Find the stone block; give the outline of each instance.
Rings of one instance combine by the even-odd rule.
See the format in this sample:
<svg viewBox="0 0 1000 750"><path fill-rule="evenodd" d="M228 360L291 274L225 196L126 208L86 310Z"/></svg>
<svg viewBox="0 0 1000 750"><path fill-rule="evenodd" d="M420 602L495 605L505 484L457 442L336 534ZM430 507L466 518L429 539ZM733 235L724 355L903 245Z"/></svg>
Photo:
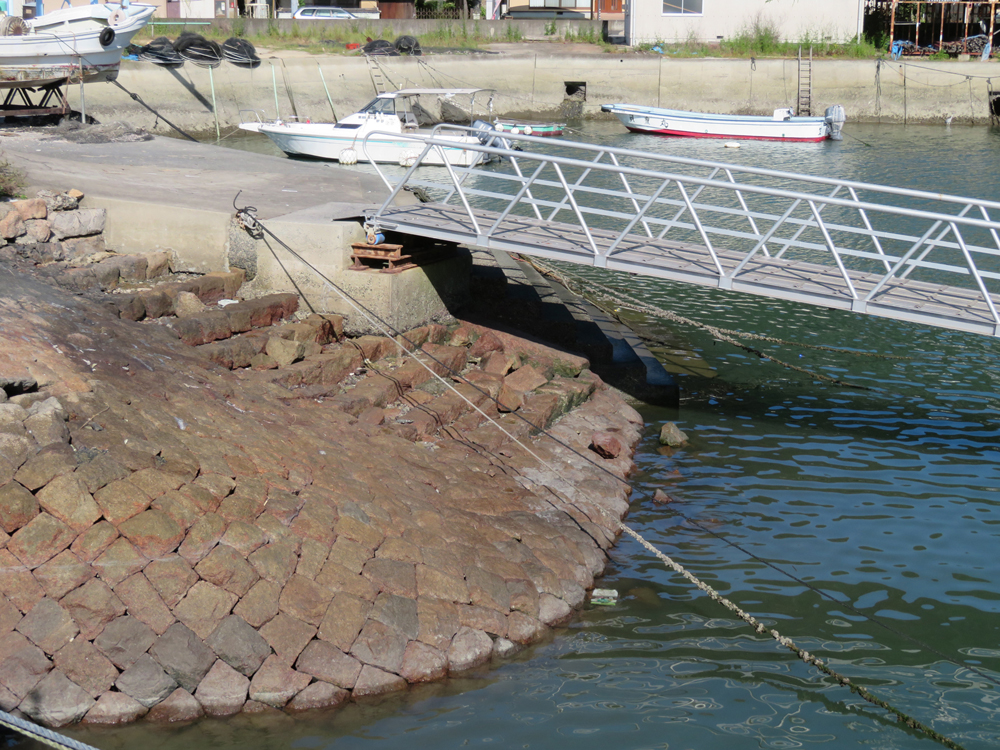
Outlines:
<svg viewBox="0 0 1000 750"><path fill-rule="evenodd" d="M253 700L275 707L280 708L309 685L311 681L311 676L296 671L283 663L277 657L272 655L264 663L252 678L249 688L249 697Z"/></svg>
<svg viewBox="0 0 1000 750"><path fill-rule="evenodd" d="M143 573L159 595L165 605L172 608L185 596L190 589L199 579L197 574L184 558L177 555L170 555L151 562L144 568Z"/></svg>
<svg viewBox="0 0 1000 750"><path fill-rule="evenodd" d="M405 690L407 686L406 680L397 675L386 672L370 665L365 665L352 691L352 699L356 700L360 698L383 695L389 693Z"/></svg>
<svg viewBox="0 0 1000 750"><path fill-rule="evenodd" d="M172 679L189 693L194 691L217 660L215 653L192 631L181 623L174 623L159 637L149 649L149 653Z"/></svg>
<svg viewBox="0 0 1000 750"><path fill-rule="evenodd" d="M247 677L235 670L220 659L216 662L202 681L197 690L195 696L204 709L206 714L213 716L225 716L237 713L242 709L247 697L250 681Z"/></svg>
<svg viewBox="0 0 1000 750"><path fill-rule="evenodd" d="M101 517L102 511L87 490L85 484L74 474L64 474L54 478L36 494L39 504L44 510L65 523L77 533L83 532Z"/></svg>
<svg viewBox="0 0 1000 750"><path fill-rule="evenodd" d="M123 671L115 684L119 691L128 695L147 708L159 703L167 697L179 686L149 654L141 654L130 667Z"/></svg>
<svg viewBox="0 0 1000 750"><path fill-rule="evenodd" d="M191 722L204 716L204 709L191 693L182 688L178 688L162 702L151 708L146 716L147 721L164 724L168 723Z"/></svg>
<svg viewBox="0 0 1000 750"><path fill-rule="evenodd" d="M38 447L33 439L24 435L17 435L4 432L0 432L0 456L10 462L15 470L19 469L27 460L37 452ZM30 417L25 416L25 421Z"/></svg>
<svg viewBox="0 0 1000 750"><path fill-rule="evenodd" d="M14 695L18 701L24 698L52 668L52 664L42 650L32 644L21 633L11 632L0 637L0 685Z"/></svg>
<svg viewBox="0 0 1000 750"><path fill-rule="evenodd" d="M448 651L448 658L450 673L455 674L470 670L488 662L491 656L493 643L489 635L482 631L463 626L453 638Z"/></svg>
<svg viewBox="0 0 1000 750"><path fill-rule="evenodd" d="M131 475L130 481L137 486L150 498L155 498L172 490L176 490L185 484L185 478L177 474L154 468L144 468Z"/></svg>
<svg viewBox="0 0 1000 750"><path fill-rule="evenodd" d="M126 615L109 622L99 636L94 639L94 646L118 668L124 670L131 666L141 654L145 653L156 640L156 635L152 629L134 617Z"/></svg>
<svg viewBox="0 0 1000 750"><path fill-rule="evenodd" d="M113 524L119 524L134 516L148 508L152 499L128 478L111 482L96 492L93 497L106 519Z"/></svg>
<svg viewBox="0 0 1000 750"><path fill-rule="evenodd" d="M104 230L106 218L106 211L102 208L91 208L57 212L53 213L49 219L53 235L58 239L82 237L100 234Z"/></svg>
<svg viewBox="0 0 1000 750"><path fill-rule="evenodd" d="M70 614L79 627L81 638L92 639L102 631L106 624L125 613L125 606L104 582L93 579L63 597L60 603Z"/></svg>
<svg viewBox="0 0 1000 750"><path fill-rule="evenodd" d="M20 711L35 721L45 726L56 728L77 722L88 712L95 703L94 699L81 688L56 669L43 678L27 695L18 707Z"/></svg>
<svg viewBox="0 0 1000 750"><path fill-rule="evenodd" d="M150 509L142 512L121 523L118 527L120 533L134 545L140 554L149 559L157 559L175 550L184 538L184 531L176 521L161 510Z"/></svg>
<svg viewBox="0 0 1000 750"><path fill-rule="evenodd" d="M541 593L539 597L539 620L545 624L550 626L554 626L562 624L568 621L571 616L572 611L568 604L563 600L549 593Z"/></svg>
<svg viewBox="0 0 1000 750"><path fill-rule="evenodd" d="M53 656L54 666L94 698L98 698L110 688L118 677L119 673L113 664L97 649L92 644L81 638L77 638L67 644Z"/></svg>
<svg viewBox="0 0 1000 750"><path fill-rule="evenodd" d="M94 577L95 573L91 566L85 563L69 550L65 550L34 570L34 576L50 598L57 601L74 589Z"/></svg>
<svg viewBox="0 0 1000 750"><path fill-rule="evenodd" d="M25 221L35 219L45 219L48 213L45 199L40 198L34 198L30 199L24 199L10 202L10 205Z"/></svg>
<svg viewBox="0 0 1000 750"><path fill-rule="evenodd" d="M254 366L255 359L261 354L267 342L266 338L258 336L238 336L222 341L216 341L198 346L197 350L210 360L228 369L244 368Z"/></svg>
<svg viewBox="0 0 1000 750"><path fill-rule="evenodd" d="M146 715L148 708L133 698L123 693L109 692L101 696L95 704L83 718L82 723L94 725L113 725L130 723Z"/></svg>
<svg viewBox="0 0 1000 750"><path fill-rule="evenodd" d="M283 663L293 664L301 652L316 634L317 629L309 624L283 613L278 614L261 627L259 631Z"/></svg>
<svg viewBox="0 0 1000 750"><path fill-rule="evenodd" d="M26 525L41 511L37 501L32 493L17 481L12 480L0 487L0 526L6 534L11 534Z"/></svg>
<svg viewBox="0 0 1000 750"><path fill-rule="evenodd" d="M330 708L338 706L346 702L350 697L351 692L322 681L309 685L292 699L286 706L286 711L295 712L320 708Z"/></svg>
<svg viewBox="0 0 1000 750"><path fill-rule="evenodd" d="M89 461L78 466L75 473L79 479L84 482L88 492L95 493L110 483L127 477L132 473L127 468L107 454L99 454Z"/></svg>
<svg viewBox="0 0 1000 750"><path fill-rule="evenodd" d="M14 479L29 490L35 491L44 486L57 477L73 472L77 465L75 454L69 446L63 443L56 443L44 448L26 462L15 474Z"/></svg>
<svg viewBox="0 0 1000 750"><path fill-rule="evenodd" d="M257 573L241 554L231 547L220 544L213 549L196 565L195 569L201 578L240 597L246 594L250 588L258 579Z"/></svg>
<svg viewBox="0 0 1000 750"><path fill-rule="evenodd" d="M384 592L377 597L370 611L369 618L374 621L379 622L410 639L416 639L419 634L418 608L415 600Z"/></svg>
<svg viewBox="0 0 1000 750"><path fill-rule="evenodd" d="M453 638L461 627L457 606L453 603L432 599L419 599L418 604L418 612L420 620L420 629L419 640L446 652L450 647Z"/></svg>
<svg viewBox="0 0 1000 750"><path fill-rule="evenodd" d="M189 591L183 600L178 603L174 609L174 616L202 638L207 638L230 612L238 600L237 596L206 581L199 581Z"/></svg>
<svg viewBox="0 0 1000 750"><path fill-rule="evenodd" d="M259 580L247 593L234 608L233 612L241 617L250 625L255 628L259 628L272 619L279 611L278 599L282 588L277 583L266 580Z"/></svg>
<svg viewBox="0 0 1000 750"><path fill-rule="evenodd" d="M42 199L46 205L47 212L72 210L78 208L79 199L68 195L67 193L58 193L46 190L42 190L37 192L37 198Z"/></svg>
<svg viewBox="0 0 1000 750"><path fill-rule="evenodd" d="M29 522L13 534L6 547L22 564L30 569L39 566L69 546L77 534L69 525L45 512L38 514Z"/></svg>
<svg viewBox="0 0 1000 750"><path fill-rule="evenodd" d="M178 552L186 561L192 565L196 564L208 554L211 549L215 547L224 534L227 525L225 520L220 516L214 513L207 513L189 529L185 541L180 545Z"/></svg>
<svg viewBox="0 0 1000 750"><path fill-rule="evenodd" d="M68 612L52 599L44 598L35 605L19 622L16 629L47 654L54 654L73 639L78 634L79 629Z"/></svg>
<svg viewBox="0 0 1000 750"><path fill-rule="evenodd" d="M257 631L237 615L231 615L223 620L208 638L206 642L220 658L232 667L248 676L252 676L271 653L270 645Z"/></svg>
<svg viewBox="0 0 1000 750"><path fill-rule="evenodd" d="M408 638L383 624L369 620L364 626L351 648L350 654L360 661L397 674L400 670Z"/></svg>
<svg viewBox="0 0 1000 750"><path fill-rule="evenodd" d="M445 653L427 644L417 641L412 641L407 645L400 674L408 683L416 683L440 680L448 676L448 659Z"/></svg>
<svg viewBox="0 0 1000 750"><path fill-rule="evenodd" d="M23 218L16 212L10 212L0 220L0 238L7 240L13 240L25 234L27 230Z"/></svg>
<svg viewBox="0 0 1000 750"><path fill-rule="evenodd" d="M174 623L175 619L154 588L147 578L140 572L128 577L113 588L114 592L126 606L130 614L148 626L158 635L163 633Z"/></svg>
<svg viewBox="0 0 1000 750"><path fill-rule="evenodd" d="M125 579L143 569L149 561L136 550L134 546L122 537L118 537L103 553L94 560L93 564L99 577L109 585L113 587Z"/></svg>
<svg viewBox="0 0 1000 750"><path fill-rule="evenodd" d="M366 621L373 604L362 598L343 592L338 592L333 598L321 623L317 634L319 638L332 644L344 652L349 652Z"/></svg>
<svg viewBox="0 0 1000 750"><path fill-rule="evenodd" d="M320 680L348 689L353 688L361 672L363 666L361 662L325 641L315 640L308 644L296 661L296 667L299 671L313 676Z"/></svg>
<svg viewBox="0 0 1000 750"><path fill-rule="evenodd" d="M417 594L415 566L410 563L405 563L383 558L374 558L365 563L363 576L370 579L381 590L411 599L416 598Z"/></svg>
<svg viewBox="0 0 1000 750"><path fill-rule="evenodd" d="M327 588L301 575L293 575L283 588L279 601L279 609L291 616L316 626L322 622L333 596L332 592Z"/></svg>
<svg viewBox="0 0 1000 750"><path fill-rule="evenodd" d="M278 542L264 546L252 553L249 557L249 561L259 576L283 586L293 574L298 561L298 557L293 545L283 542Z"/></svg>

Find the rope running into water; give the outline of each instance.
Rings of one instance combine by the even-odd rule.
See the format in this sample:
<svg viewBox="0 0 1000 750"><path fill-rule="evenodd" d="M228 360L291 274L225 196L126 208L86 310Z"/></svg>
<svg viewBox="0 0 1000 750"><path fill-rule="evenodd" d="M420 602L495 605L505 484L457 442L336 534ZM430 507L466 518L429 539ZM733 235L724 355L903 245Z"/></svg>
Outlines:
<svg viewBox="0 0 1000 750"><path fill-rule="evenodd" d="M853 684L850 679L834 671L818 658L795 645L793 641L766 627L657 549L637 532L618 520L608 515L605 509L593 506L614 527L635 539L672 569L681 574L715 600L727 607L762 634L769 633L782 645L796 653L805 663L813 665L867 701L893 714L907 725L940 742L952 750L965 750L961 746L880 699L865 688ZM250 205L237 210L238 217L248 232L260 236L265 232L297 259L316 273L352 306L384 332L395 329L352 297L259 222L255 216L256 209ZM414 357L438 379L462 398L490 422L540 463L561 477L560 472L473 403L425 363ZM626 480L614 474L542 428L532 425L540 430L540 434L554 441L599 470L626 484ZM397 332L397 344L413 356L417 348L414 343ZM566 497L566 502L593 522L589 515ZM453 370L424 352L432 360L453 374ZM399 341L400 337L414 349L408 351ZM562 500L561 494L553 493Z"/></svg>
<svg viewBox="0 0 1000 750"><path fill-rule="evenodd" d="M777 630L768 628L755 618L727 599L655 547L639 534L623 523L618 525L621 531L630 536L667 566L683 576L698 588L731 611L762 635L767 634L780 644L794 653L806 664L813 666L834 679L868 702L881 708L896 716L899 721L948 747L952 750L963 750L962 746L880 699L865 688L854 684L850 679L834 670L816 656L796 645L791 639L781 635Z"/></svg>

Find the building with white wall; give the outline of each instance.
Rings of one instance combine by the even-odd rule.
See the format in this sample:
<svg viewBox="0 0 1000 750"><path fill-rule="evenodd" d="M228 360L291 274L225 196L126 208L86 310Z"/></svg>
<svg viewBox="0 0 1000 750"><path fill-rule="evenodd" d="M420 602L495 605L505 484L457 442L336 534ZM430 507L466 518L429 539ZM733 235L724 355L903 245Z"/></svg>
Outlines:
<svg viewBox="0 0 1000 750"><path fill-rule="evenodd" d="M631 45L659 41L673 43L689 41L713 43L735 37L759 24L773 25L782 41L819 40L843 42L860 36L865 0L628 0L627 31Z"/></svg>

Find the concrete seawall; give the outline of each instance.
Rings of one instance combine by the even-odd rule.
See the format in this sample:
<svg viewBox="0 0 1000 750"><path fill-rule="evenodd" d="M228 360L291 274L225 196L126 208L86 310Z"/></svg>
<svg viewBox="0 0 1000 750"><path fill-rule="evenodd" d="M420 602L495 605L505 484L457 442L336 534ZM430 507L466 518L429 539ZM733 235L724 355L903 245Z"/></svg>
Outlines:
<svg viewBox="0 0 1000 750"><path fill-rule="evenodd" d="M767 113L779 106L795 105L797 87L796 60L676 59L645 54L559 54L566 45L552 43L548 52L384 58L379 61L390 84L402 86L483 87L496 89L494 113L562 117L579 109L578 101L568 101L567 84L584 85L583 117L601 116L600 104L623 101L675 108L726 113ZM216 111L222 136L231 131L255 109L264 120L275 116L326 121L331 118L331 106L339 117L357 110L373 97L373 85L363 57L290 52L270 53L262 49L263 65L252 71L225 64L213 71L188 64L176 71L141 63L123 61L118 82L182 128L198 131L214 130ZM845 105L849 121L932 122L952 117L956 123L989 123L987 78L994 69L991 63L938 61L922 63L826 60L814 62L814 112L836 103ZM124 120L157 132L168 132L170 128L114 85L86 86L86 112L101 121ZM69 90L71 106L80 109L79 86Z"/></svg>

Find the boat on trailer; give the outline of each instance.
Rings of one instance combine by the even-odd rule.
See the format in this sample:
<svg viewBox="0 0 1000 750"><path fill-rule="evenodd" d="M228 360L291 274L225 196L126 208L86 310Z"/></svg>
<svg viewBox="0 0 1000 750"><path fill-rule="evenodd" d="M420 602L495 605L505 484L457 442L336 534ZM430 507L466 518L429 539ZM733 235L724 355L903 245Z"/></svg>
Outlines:
<svg viewBox="0 0 1000 750"><path fill-rule="evenodd" d="M121 4L114 3L77 6L54 11L30 20L9 16L0 21L0 88L33 87L59 82L89 82L114 80L117 76L123 50L147 23L157 8L153 5L131 4L126 1Z"/></svg>
<svg viewBox="0 0 1000 750"><path fill-rule="evenodd" d="M480 145L495 137L493 128L488 122L472 119L471 126L478 128L477 134L470 133L469 128L451 128L446 124L439 124L432 129L420 127L442 121L434 110L457 96L470 97L470 114L475 115L475 97L488 92L492 103L493 89L459 89L413 88L380 94L361 110L334 123L318 123L276 120L271 122L255 121L241 122L240 129L265 134L286 154L333 160L346 164L361 162L396 163L405 166L412 165L424 149L424 143L406 136L432 136L448 142L447 146L435 147L422 159L421 164L442 166L446 163L457 166L472 166L484 160L487 154L464 148L468 145Z"/></svg>
<svg viewBox="0 0 1000 750"><path fill-rule="evenodd" d="M148 22L157 8L153 5L131 4L125 0L121 3L84 5L57 10L29 20L14 16L0 18L0 90L5 90L0 108L0 115L68 114L70 110L64 89L66 84L113 81L117 78L123 50Z"/></svg>
<svg viewBox="0 0 1000 750"><path fill-rule="evenodd" d="M772 116L725 115L693 112L625 104L604 104L601 110L616 115L625 127L633 132L686 137L817 142L828 139L842 140L841 128L846 119L843 106L838 105L830 106L823 116L796 116L791 108L776 109Z"/></svg>

